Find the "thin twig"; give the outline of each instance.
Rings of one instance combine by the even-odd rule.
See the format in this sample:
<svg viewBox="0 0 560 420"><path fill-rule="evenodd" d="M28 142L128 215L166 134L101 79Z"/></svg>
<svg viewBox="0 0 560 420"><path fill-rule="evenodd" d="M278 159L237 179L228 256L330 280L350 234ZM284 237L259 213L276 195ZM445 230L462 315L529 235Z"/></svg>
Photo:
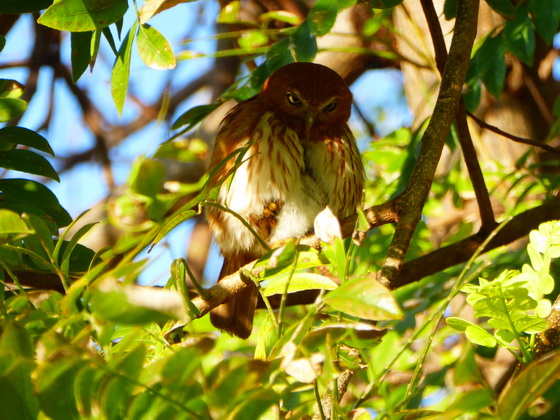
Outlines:
<svg viewBox="0 0 560 420"><path fill-rule="evenodd" d="M521 143L540 148L548 152L556 154L560 154L560 148L556 148L541 142L517 136L510 133L504 131L497 127L487 123L473 114L467 110L467 115L473 119L481 128L486 129L499 135L515 142Z"/></svg>

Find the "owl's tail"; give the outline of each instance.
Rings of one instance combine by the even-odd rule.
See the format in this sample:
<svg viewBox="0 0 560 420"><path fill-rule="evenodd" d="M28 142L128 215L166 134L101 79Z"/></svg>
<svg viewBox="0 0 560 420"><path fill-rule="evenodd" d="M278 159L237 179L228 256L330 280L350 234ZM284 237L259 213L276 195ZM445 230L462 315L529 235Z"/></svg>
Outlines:
<svg viewBox="0 0 560 420"><path fill-rule="evenodd" d="M227 302L218 306L210 311L210 320L215 327L228 333L243 339L248 338L252 330L254 315L258 299L258 292L257 287L253 284L248 284L248 286L239 292L234 298ZM241 267L255 259L243 254L224 258L223 266L219 277L219 281L223 278L235 272Z"/></svg>

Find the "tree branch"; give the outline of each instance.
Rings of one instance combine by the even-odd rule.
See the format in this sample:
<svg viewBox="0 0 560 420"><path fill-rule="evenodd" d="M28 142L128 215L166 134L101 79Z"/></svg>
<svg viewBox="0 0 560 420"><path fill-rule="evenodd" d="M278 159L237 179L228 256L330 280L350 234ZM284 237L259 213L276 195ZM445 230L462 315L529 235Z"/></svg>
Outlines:
<svg viewBox="0 0 560 420"><path fill-rule="evenodd" d="M457 113L472 46L476 35L478 8L479 0L465 0L458 3L458 9L455 29L449 55L444 69L441 86L432 117L424 135L419 156L406 189L398 198L397 207L400 217L385 261L379 273L379 277L382 282L392 287L393 280L400 271L414 231L420 219L425 201L428 195L449 129Z"/></svg>
<svg viewBox="0 0 560 420"><path fill-rule="evenodd" d="M482 230L477 233L453 244L443 247L428 254L405 263L401 271L393 280L390 287L395 288L411 283L455 265L468 261L488 236L490 232ZM482 252L487 252L498 247L505 245L528 235L530 231L537 228L541 223L552 220L560 219L560 198L554 198L546 203L515 216L499 231Z"/></svg>
<svg viewBox="0 0 560 420"><path fill-rule="evenodd" d="M497 127L487 123L470 112L467 111L467 115L473 119L481 128L486 129L515 142L521 143L540 148L551 153L560 154L560 148L556 148L542 142L520 137L504 131Z"/></svg>
<svg viewBox="0 0 560 420"><path fill-rule="evenodd" d="M464 159L475 194L477 201L482 227L489 232L495 228L496 223L488 191L471 137L466 117L466 113L462 99L461 97L456 116L456 121L459 140L463 154ZM421 0L422 7L426 17L429 29L434 46L436 63L439 72L442 76L447 58L447 52L443 34L432 0Z"/></svg>

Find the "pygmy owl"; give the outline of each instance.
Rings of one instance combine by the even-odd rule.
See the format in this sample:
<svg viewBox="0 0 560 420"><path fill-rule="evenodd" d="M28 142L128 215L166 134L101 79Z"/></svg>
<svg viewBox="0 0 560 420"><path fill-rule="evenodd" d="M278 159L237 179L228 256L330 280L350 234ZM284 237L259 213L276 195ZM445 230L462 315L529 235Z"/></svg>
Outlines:
<svg viewBox="0 0 560 420"><path fill-rule="evenodd" d="M217 201L243 218L266 243L271 244L291 238L297 238L313 232L315 218L327 205L339 220L354 214L362 199L364 179L364 169L355 139L347 124L351 111L352 95L346 83L336 72L327 67L312 63L293 63L280 68L265 81L259 94L238 104L225 117L216 140L209 168L218 168L210 179L210 187L221 184ZM242 266L263 255L265 250L246 226L236 217L215 207L207 207L206 212L210 226L224 258L220 279L236 271ZM232 299L211 311L211 321L217 328L246 339L251 331L259 291L251 284ZM241 148L244 153L233 153Z"/></svg>

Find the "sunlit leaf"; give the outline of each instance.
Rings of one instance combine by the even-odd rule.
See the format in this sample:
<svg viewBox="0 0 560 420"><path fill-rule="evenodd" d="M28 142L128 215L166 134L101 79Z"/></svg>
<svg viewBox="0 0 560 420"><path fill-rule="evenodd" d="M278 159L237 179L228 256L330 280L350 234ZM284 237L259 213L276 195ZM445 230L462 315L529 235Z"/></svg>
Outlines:
<svg viewBox="0 0 560 420"><path fill-rule="evenodd" d="M137 45L139 54L141 59L148 67L159 70L170 69L175 68L176 62L174 54L169 43L161 33L146 23L139 26L139 30L137 38Z"/></svg>
<svg viewBox="0 0 560 420"><path fill-rule="evenodd" d="M12 211L4 209L0 209L0 242L4 242L9 238L13 236L17 236L26 235L34 233L34 230L27 225L20 215Z"/></svg>
<svg viewBox="0 0 560 420"><path fill-rule="evenodd" d="M38 20L39 23L54 29L73 32L79 32L90 31L103 28L117 21L124 15L128 8L128 2L125 0L59 0L50 6L41 16Z"/></svg>
<svg viewBox="0 0 560 420"><path fill-rule="evenodd" d="M135 22L132 26L124 39L118 54L112 71L111 82L111 91L113 99L119 113L122 113L123 108L127 93L130 69L131 51L137 28L137 23Z"/></svg>
<svg viewBox="0 0 560 420"><path fill-rule="evenodd" d="M223 23L225 24L230 23L234 23L238 21L238 14L241 9L240 1L235 0L230 2L221 8L220 12L216 20L217 23Z"/></svg>
<svg viewBox="0 0 560 420"><path fill-rule="evenodd" d="M468 326L465 331L467 338L473 343L487 347L494 347L497 345L497 341L495 337L479 326L474 324Z"/></svg>
<svg viewBox="0 0 560 420"><path fill-rule="evenodd" d="M24 86L20 83L14 80L8 79L0 79L0 98L19 98L23 94Z"/></svg>
<svg viewBox="0 0 560 420"><path fill-rule="evenodd" d="M387 288L377 281L372 278L358 278L346 282L341 285L335 290L326 295L323 299L325 303L337 310L363 319L378 320L401 319L403 315L401 310L391 293Z"/></svg>
<svg viewBox="0 0 560 420"><path fill-rule="evenodd" d="M301 17L293 13L283 10L277 10L264 13L259 16L260 20L265 21L272 20L276 20L287 23L291 25L297 25L301 23Z"/></svg>
<svg viewBox="0 0 560 420"><path fill-rule="evenodd" d="M9 97L0 98L0 122L5 122L17 117L21 115L27 108L27 103L23 100Z"/></svg>
<svg viewBox="0 0 560 420"><path fill-rule="evenodd" d="M147 1L143 4L139 14L141 24L145 23L154 16L162 12L179 4L193 1L195 0L151 0Z"/></svg>
<svg viewBox="0 0 560 420"><path fill-rule="evenodd" d="M283 294L289 281L287 293L292 293L305 290L313 290L318 289L333 290L337 288L338 286L335 282L327 277L321 275L310 273L294 273L291 277L287 274L269 281L263 286L263 294L266 296L270 296L276 294Z"/></svg>
<svg viewBox="0 0 560 420"><path fill-rule="evenodd" d="M269 39L265 32L258 30L249 30L242 33L241 37L238 38L238 42L241 48L251 48L258 47L267 43Z"/></svg>

